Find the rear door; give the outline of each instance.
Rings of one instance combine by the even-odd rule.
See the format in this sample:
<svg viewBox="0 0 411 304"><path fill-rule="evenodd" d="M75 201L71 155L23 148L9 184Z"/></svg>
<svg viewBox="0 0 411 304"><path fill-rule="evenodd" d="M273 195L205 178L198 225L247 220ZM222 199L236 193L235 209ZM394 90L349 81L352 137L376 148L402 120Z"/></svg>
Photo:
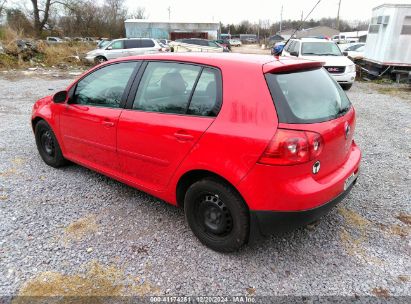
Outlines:
<svg viewBox="0 0 411 304"><path fill-rule="evenodd" d="M129 39L124 41L124 46L126 50L127 56L132 56L144 54L143 53L141 46L141 39Z"/></svg>
<svg viewBox="0 0 411 304"><path fill-rule="evenodd" d="M176 169L205 131L213 122L221 106L222 86L220 70L189 64L156 61L147 63L144 72L140 72L130 94L127 109L123 111L119 119L117 145L121 170L127 179L140 187L160 191L166 187Z"/></svg>

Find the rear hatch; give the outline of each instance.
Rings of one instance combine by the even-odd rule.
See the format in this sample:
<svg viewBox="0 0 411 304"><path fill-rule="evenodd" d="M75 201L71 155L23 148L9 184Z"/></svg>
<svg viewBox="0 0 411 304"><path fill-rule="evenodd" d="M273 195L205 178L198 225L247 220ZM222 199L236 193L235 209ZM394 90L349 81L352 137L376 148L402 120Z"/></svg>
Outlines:
<svg viewBox="0 0 411 304"><path fill-rule="evenodd" d="M299 147L307 150L307 154L301 154L303 157L294 161L278 163L291 165L304 164L310 164L310 168L319 160L321 169L313 175L315 179L321 179L341 167L347 159L351 150L352 141L355 124L355 115L354 110L346 94L327 72L324 68L318 66L309 68L278 71L275 69L271 72L266 73L265 77L278 115L280 133L283 132L282 139L286 148L291 146L292 136L306 138L308 147L304 148L304 142ZM294 140L299 144L303 141ZM316 146L314 153L313 142ZM272 141L279 141L278 137ZM295 132L287 130L295 130Z"/></svg>

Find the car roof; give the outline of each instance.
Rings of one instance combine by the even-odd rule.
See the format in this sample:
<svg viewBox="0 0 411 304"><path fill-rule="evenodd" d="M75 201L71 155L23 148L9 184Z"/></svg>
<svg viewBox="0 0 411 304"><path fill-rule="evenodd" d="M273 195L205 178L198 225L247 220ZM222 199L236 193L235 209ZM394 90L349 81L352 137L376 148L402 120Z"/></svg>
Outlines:
<svg viewBox="0 0 411 304"><path fill-rule="evenodd" d="M331 43L335 44L335 42L320 38L302 38L300 39L294 39L296 40L300 40L302 42L318 42L327 43Z"/></svg>
<svg viewBox="0 0 411 304"><path fill-rule="evenodd" d="M261 55L233 53L199 53L188 52L186 53L162 53L125 57L109 61L110 62L115 62L131 60L153 60L176 61L182 62L202 64L217 67L223 67L226 65L250 65L262 70L264 73L289 70L300 68L321 67L324 63L322 62L296 58L292 57L279 57L267 55Z"/></svg>
<svg viewBox="0 0 411 304"><path fill-rule="evenodd" d="M114 39L110 41L116 41L131 40L156 40L152 38L120 38L118 39Z"/></svg>

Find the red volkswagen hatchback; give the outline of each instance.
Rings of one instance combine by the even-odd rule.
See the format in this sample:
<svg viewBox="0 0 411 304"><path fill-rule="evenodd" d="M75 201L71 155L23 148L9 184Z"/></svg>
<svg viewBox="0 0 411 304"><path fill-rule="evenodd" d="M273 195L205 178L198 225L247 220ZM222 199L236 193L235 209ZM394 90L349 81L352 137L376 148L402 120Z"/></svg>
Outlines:
<svg viewBox="0 0 411 304"><path fill-rule="evenodd" d="M50 166L61 167L69 160L104 174L162 199L171 204L184 207L186 218L192 230L201 242L215 250L228 252L236 250L256 236L285 230L313 222L346 196L357 179L361 154L353 139L355 120L354 109L344 92L322 67L321 63L276 57L233 54L192 54L188 53L130 57L105 63L88 71L65 90L39 100L33 106L32 123L38 149L43 160Z"/></svg>

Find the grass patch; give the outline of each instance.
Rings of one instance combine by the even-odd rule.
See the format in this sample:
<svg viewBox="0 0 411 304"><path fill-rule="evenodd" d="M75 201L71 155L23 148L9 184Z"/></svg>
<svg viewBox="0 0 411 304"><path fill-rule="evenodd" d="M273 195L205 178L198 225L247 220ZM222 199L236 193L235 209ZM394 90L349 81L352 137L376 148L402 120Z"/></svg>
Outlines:
<svg viewBox="0 0 411 304"><path fill-rule="evenodd" d="M44 67L50 67L57 66L61 67L74 66L84 66L84 63L79 60L80 56L88 52L96 47L95 44L80 42L71 42L56 44L47 44L44 40L26 39L23 34L12 30L6 27L1 30L0 37L0 42L4 49L5 53L0 55L0 69L23 68L30 66L36 66L40 65ZM17 45L17 40L22 40L30 42L34 47L27 46L24 50L20 49Z"/></svg>
<svg viewBox="0 0 411 304"><path fill-rule="evenodd" d="M6 54L0 54L0 69L6 69L17 68L20 66L18 61L17 57Z"/></svg>

